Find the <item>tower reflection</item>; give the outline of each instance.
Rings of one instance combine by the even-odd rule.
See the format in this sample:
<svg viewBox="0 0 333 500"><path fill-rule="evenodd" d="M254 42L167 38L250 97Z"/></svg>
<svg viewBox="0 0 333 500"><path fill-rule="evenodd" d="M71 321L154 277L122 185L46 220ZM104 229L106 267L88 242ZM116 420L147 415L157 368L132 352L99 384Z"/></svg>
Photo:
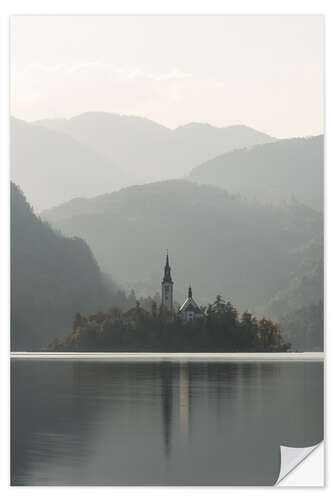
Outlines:
<svg viewBox="0 0 333 500"><path fill-rule="evenodd" d="M161 400L162 404L163 436L165 454L168 459L170 457L172 446L172 437L173 425L177 425L174 419L175 402L179 409L179 431L183 442L187 442L189 434L191 410L190 392L190 368L188 362L182 362L176 365L166 362L161 364L160 370L161 382Z"/></svg>
<svg viewBox="0 0 333 500"><path fill-rule="evenodd" d="M179 404L180 426L180 431L182 436L187 439L189 431L190 404L189 377L189 367L187 362L183 362L179 364Z"/></svg>
<svg viewBox="0 0 333 500"><path fill-rule="evenodd" d="M170 456L171 446L171 442L173 403L173 382L172 365L166 362L162 362L160 367L161 383L162 416L163 422L163 435L165 454L167 458Z"/></svg>

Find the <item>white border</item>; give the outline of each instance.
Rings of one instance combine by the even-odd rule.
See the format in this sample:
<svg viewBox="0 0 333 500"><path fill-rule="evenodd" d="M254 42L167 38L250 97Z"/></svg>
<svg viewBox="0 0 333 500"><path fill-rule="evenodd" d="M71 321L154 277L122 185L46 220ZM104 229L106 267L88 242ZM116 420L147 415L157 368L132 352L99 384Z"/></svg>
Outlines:
<svg viewBox="0 0 333 500"><path fill-rule="evenodd" d="M326 47L330 49L326 58L326 110L330 109L329 89L332 88L332 69L333 25L332 2L328 0L311 1L307 0L235 0L231 1L215 0L172 0L164 1L142 0L138 1L132 0L96 0L92 2L69 0L59 0L55 2L47 2L40 0L18 1L2 1L1 9L0 44L1 84L0 88L1 96L0 108L1 112L1 149L0 187L1 241L0 273L1 293L1 364L2 403L1 422L1 454L0 471L2 495L16 498L23 495L27 498L43 498L47 495L56 498L59 494L64 498L91 498L94 494L107 498L116 498L134 496L139 499L163 499L171 495L177 498L191 497L201 499L203 495L213 497L246 495L248 498L263 499L270 495L280 494L283 490L284 498L311 498L315 495L329 494L330 485L325 489L317 490L301 488L297 489L277 488L203 488L157 488L119 488L54 488L8 488L9 476L9 346L8 338L9 318L9 298L8 294L9 278L8 258L9 254L8 169L9 160L8 147L9 140L8 121L8 29L9 25L8 16L14 14L188 14L326 14ZM333 201L326 195L326 301L326 354L329 347L329 320L331 316L329 304L330 299L328 278L331 274L331 268L328 256L333 247L330 228L327 221L332 211ZM330 191L332 175L329 171L333 165L326 169L326 193ZM330 411L331 403L326 390L326 423L330 420ZM326 166L330 163L330 149L328 139L326 145ZM330 117L327 112L326 123L326 134L329 133ZM331 369L328 361L326 369L326 386ZM328 448L326 458L326 471L331 463ZM325 441L327 441L328 431L326 426Z"/></svg>

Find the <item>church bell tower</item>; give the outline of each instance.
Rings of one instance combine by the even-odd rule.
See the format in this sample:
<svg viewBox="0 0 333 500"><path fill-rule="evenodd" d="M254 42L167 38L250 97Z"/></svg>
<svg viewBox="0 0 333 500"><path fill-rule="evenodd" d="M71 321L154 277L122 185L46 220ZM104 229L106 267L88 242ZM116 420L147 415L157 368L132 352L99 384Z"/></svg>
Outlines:
<svg viewBox="0 0 333 500"><path fill-rule="evenodd" d="M169 260L168 253L167 251L166 259L166 263L164 269L164 275L162 283L162 305L170 312L174 311L173 310L173 282L171 276L171 269L169 264Z"/></svg>

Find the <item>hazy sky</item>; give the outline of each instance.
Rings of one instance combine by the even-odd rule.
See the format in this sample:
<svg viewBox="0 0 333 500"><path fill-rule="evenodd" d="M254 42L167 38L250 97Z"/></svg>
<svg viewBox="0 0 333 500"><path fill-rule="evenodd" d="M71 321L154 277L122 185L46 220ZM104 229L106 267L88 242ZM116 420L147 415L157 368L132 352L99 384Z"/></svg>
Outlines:
<svg viewBox="0 0 333 500"><path fill-rule="evenodd" d="M90 16L23 16L12 18L11 39L11 78L12 115L29 121L44 118L69 117L87 111L104 111L144 116L172 128L192 121L209 123L219 126L245 124L278 137L311 135L323 132L323 46L324 20L319 16Z"/></svg>

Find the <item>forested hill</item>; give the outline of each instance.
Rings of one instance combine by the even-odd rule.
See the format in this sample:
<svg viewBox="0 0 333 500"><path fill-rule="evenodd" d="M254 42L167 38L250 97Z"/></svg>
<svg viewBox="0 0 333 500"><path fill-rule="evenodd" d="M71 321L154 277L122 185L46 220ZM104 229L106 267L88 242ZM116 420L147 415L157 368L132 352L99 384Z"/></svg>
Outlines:
<svg viewBox="0 0 333 500"><path fill-rule="evenodd" d="M118 292L112 281L102 274L88 245L80 238L66 238L56 232L47 224L35 216L19 187L12 183L11 188L11 346L13 350L37 349L46 344L52 337L64 334L72 329L72 318L76 311L94 312L115 305L126 307L130 306L123 292Z"/></svg>
<svg viewBox="0 0 333 500"><path fill-rule="evenodd" d="M323 248L322 238L319 237L312 241L304 247L297 249L296 254L298 257L298 264L291 275L289 285L275 294L270 301L264 312L268 316L278 320L282 329L295 349L306 350L323 350L323 311L324 289Z"/></svg>
<svg viewBox="0 0 333 500"><path fill-rule="evenodd" d="M323 211L324 141L324 137L322 135L308 138L298 138L281 140L267 144L257 145L249 149L240 149L223 154L192 169L189 178L197 182L219 186L234 193L239 193L243 196L261 201L279 203L294 197L300 202L308 205L317 210Z"/></svg>
<svg viewBox="0 0 333 500"><path fill-rule="evenodd" d="M279 322L279 324L284 333L287 340L292 343L293 349L305 351L324 351L324 327L323 304L322 300L317 303L308 305L303 307L284 316Z"/></svg>
<svg viewBox="0 0 333 500"><path fill-rule="evenodd" d="M275 293L288 287L291 276L299 264L298 249L322 233L322 218L321 214L301 204L294 202L283 207L273 207L245 201L218 188L181 180L173 180L126 188L110 194L90 199L76 200L43 213L42 217L61 229L67 234L83 237L89 244L103 270L116 272L115 278L123 283L128 282L132 285L140 281L145 290L136 287L138 295L154 294L160 287L164 249L169 249L176 300L182 301L190 281L196 299L201 303L209 303L220 289L225 299L229 299L239 308L243 310L266 304ZM315 249L314 261L320 257L319 252Z"/></svg>

